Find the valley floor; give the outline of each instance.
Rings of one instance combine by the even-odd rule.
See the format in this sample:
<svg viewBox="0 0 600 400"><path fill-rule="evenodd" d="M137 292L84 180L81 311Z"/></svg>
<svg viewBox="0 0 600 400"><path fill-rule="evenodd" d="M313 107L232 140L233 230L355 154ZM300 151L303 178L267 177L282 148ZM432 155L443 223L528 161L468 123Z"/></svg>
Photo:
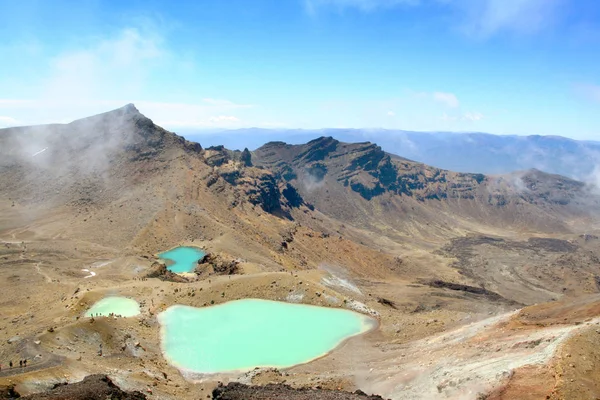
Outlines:
<svg viewBox="0 0 600 400"><path fill-rule="evenodd" d="M39 238L39 233L15 231L1 238L1 274L0 385L15 383L21 393L36 392L62 381L74 382L94 373L106 373L124 389L151 392L161 398L197 398L197 393L208 393L221 381L235 380L250 384L286 383L296 387L318 387L353 391L357 389L394 399L469 398L534 398L538 395L569 399L568 393L594 393L599 347L591 346L600 339L600 295L590 295L517 310L514 305L462 298L438 304L429 302L431 287L399 280L355 279L337 274L335 270L275 271L251 271L242 275L213 277L190 283L176 283L143 278L152 260L95 245L57 238ZM261 298L337 307L348 307L377 315L381 323L379 329L348 341L324 358L283 371L259 370L237 376L196 377L183 375L165 362L161 353L156 315L172 303L203 306L246 297ZM142 315L129 319L98 318L93 321L82 317L84 310L109 293L132 297L142 304ZM7 368L10 360L17 366L20 359L28 359L27 367ZM451 290L446 290L446 296L454 296ZM394 299L386 304L381 298Z"/></svg>

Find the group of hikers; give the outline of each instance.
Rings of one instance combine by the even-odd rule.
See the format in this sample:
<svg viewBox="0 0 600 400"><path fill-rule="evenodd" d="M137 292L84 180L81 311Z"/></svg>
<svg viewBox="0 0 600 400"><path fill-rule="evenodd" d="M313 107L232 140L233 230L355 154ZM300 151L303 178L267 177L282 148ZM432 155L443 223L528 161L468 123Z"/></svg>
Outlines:
<svg viewBox="0 0 600 400"><path fill-rule="evenodd" d="M27 365L27 359L23 359L25 360L19 360L19 366L22 367L26 367ZM13 368L13 360L9 361L9 368ZM2 370L2 366L0 363L0 371Z"/></svg>
<svg viewBox="0 0 600 400"><path fill-rule="evenodd" d="M111 317L115 317L122 318L123 316L119 314L111 313L109 313L108 316ZM91 315L92 318L97 317L105 316L101 313L96 313Z"/></svg>

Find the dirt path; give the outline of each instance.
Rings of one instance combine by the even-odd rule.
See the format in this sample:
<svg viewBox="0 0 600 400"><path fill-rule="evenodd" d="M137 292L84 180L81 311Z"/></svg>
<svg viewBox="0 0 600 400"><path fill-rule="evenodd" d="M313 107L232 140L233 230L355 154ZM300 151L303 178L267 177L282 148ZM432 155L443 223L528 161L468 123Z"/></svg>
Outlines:
<svg viewBox="0 0 600 400"><path fill-rule="evenodd" d="M39 262L35 264L35 268L38 274L42 275L45 279L47 283L51 283L52 282L52 278L44 272L41 271L40 266L42 263L43 262Z"/></svg>
<svg viewBox="0 0 600 400"><path fill-rule="evenodd" d="M2 369L0 372L0 378L10 377L12 376L29 373L51 368L62 365L65 358L48 352L38 346L34 346L32 340L26 340L22 346L21 357L26 358L28 362L26 367L19 367L18 364L18 359L12 360L17 366L13 366L13 368L8 368L8 361L3 360ZM41 355L42 358L38 357L39 361L33 361L37 355Z"/></svg>

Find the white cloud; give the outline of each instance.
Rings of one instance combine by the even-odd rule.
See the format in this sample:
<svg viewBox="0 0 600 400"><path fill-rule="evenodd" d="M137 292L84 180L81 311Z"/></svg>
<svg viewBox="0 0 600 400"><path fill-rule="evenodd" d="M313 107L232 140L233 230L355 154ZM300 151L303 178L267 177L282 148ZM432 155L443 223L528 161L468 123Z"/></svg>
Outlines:
<svg viewBox="0 0 600 400"><path fill-rule="evenodd" d="M194 103L172 103L139 101L135 103L139 110L150 118L156 123L169 129L192 128L217 127L241 127L242 118L229 114L229 112L236 112L241 109L250 108L251 106L240 104L225 100L220 100L207 105L206 102Z"/></svg>
<svg viewBox="0 0 600 400"><path fill-rule="evenodd" d="M64 102L57 104L47 100L12 101L8 99L0 99L0 110L10 111L13 115L18 114L23 116L18 120L11 117L0 117L0 127L23 125L51 123L68 123L75 119L81 118L118 108L132 101L140 111L156 123L169 129L201 127L214 127L227 125L240 126L241 119L228 113L252 108L254 106L243 104L239 104L226 100L213 102L212 104L201 101L197 103L177 103L161 102L127 99L105 101L99 100L83 100L78 103ZM44 115L30 116L41 109L47 111Z"/></svg>
<svg viewBox="0 0 600 400"><path fill-rule="evenodd" d="M462 31L468 35L483 38L487 38L501 32L507 32L523 34L535 33L555 23L561 16L561 6L569 2L567 0L304 0L305 7L309 14L315 14L319 8L330 7L339 9L348 8L353 8L366 12L374 11L380 9L389 9L404 6L420 6L428 7L432 5L441 6L442 12L447 12L450 18L446 18L450 25L459 26Z"/></svg>
<svg viewBox="0 0 600 400"><path fill-rule="evenodd" d="M5 116L0 116L0 128L15 126L19 125L19 122L15 119L11 117Z"/></svg>
<svg viewBox="0 0 600 400"><path fill-rule="evenodd" d="M484 117L484 115L480 113L474 112L466 112L462 117L463 120L472 121L479 121L483 119Z"/></svg>
<svg viewBox="0 0 600 400"><path fill-rule="evenodd" d="M0 107L19 107L19 106L23 107L27 107L31 106L31 101L27 100L17 99L0 99Z"/></svg>
<svg viewBox="0 0 600 400"><path fill-rule="evenodd" d="M390 110L390 111L387 112L387 115L391 117L395 116L396 114L395 112Z"/></svg>
<svg viewBox="0 0 600 400"><path fill-rule="evenodd" d="M234 116L226 116L220 115L222 116L211 117L210 116L209 121L214 122L238 122L239 120L240 119Z"/></svg>
<svg viewBox="0 0 600 400"><path fill-rule="evenodd" d="M248 108L252 107L252 105L244 104L237 104L231 101L222 99L205 98L201 100L204 101L202 102L216 106L222 106L236 108Z"/></svg>
<svg viewBox="0 0 600 400"><path fill-rule="evenodd" d="M371 11L377 9L392 8L397 6L406 5L412 6L417 5L422 1L419 0L304 0L305 6L307 11L312 14L316 12L318 8L326 6L341 8L356 8L362 11Z"/></svg>
<svg viewBox="0 0 600 400"><path fill-rule="evenodd" d="M561 7L567 0L437 0L449 7L457 17L457 22L464 32L472 36L486 38L501 32L506 32L522 34L530 34L538 32L551 25L560 17Z"/></svg>
<svg viewBox="0 0 600 400"><path fill-rule="evenodd" d="M591 100L596 102L600 102L600 86L592 84L577 84L579 85L575 85L575 89L581 94L587 98Z"/></svg>
<svg viewBox="0 0 600 400"><path fill-rule="evenodd" d="M142 32L134 27L121 30L117 35L91 43L82 48L60 54L51 60L49 72L41 92L41 97L58 102L69 102L82 99L102 99L130 97L142 91L149 78L149 73L153 66L165 56L166 52L161 46L163 40L161 36L155 33Z"/></svg>
<svg viewBox="0 0 600 400"><path fill-rule="evenodd" d="M89 41L81 47L60 52L40 65L40 69L48 71L41 81L30 84L36 97L19 99L11 98L0 99L0 115L11 115L12 119L0 118L0 126L22 124L63 123L120 107L128 103L134 103L140 111L157 123L170 129L185 127L238 126L241 120L240 116L232 114L254 108L252 104L243 104L229 100L209 97L193 99L185 103L152 101L152 93L164 93L164 87L149 89L156 81L153 76L168 76L176 72L182 58L169 52L158 29L126 28L106 37Z"/></svg>
<svg viewBox="0 0 600 400"><path fill-rule="evenodd" d="M455 94L450 93L440 92L434 92L432 95L433 99L437 102L442 103L451 108L457 108L459 105L459 101Z"/></svg>
<svg viewBox="0 0 600 400"><path fill-rule="evenodd" d="M458 118L455 116L448 115L447 113L443 113L442 117L440 118L444 121L448 122L452 121L456 121Z"/></svg>
<svg viewBox="0 0 600 400"><path fill-rule="evenodd" d="M156 29L145 30L136 28L127 28L105 37L88 39L81 38L79 47L60 51L49 58L41 57L35 61L39 66L38 70L43 71L43 75L23 77L21 84L24 93L31 93L27 98L10 98L0 99L0 114L7 114L25 124L70 121L77 118L102 112L124 105L141 96L152 81L150 76L153 69L168 59L169 53L162 47L163 39Z"/></svg>

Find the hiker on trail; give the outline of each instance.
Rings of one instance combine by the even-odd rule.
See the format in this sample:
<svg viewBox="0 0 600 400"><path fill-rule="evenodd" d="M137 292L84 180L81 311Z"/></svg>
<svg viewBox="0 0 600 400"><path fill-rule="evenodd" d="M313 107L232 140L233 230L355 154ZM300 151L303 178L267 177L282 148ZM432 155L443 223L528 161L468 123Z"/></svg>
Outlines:
<svg viewBox="0 0 600 400"><path fill-rule="evenodd" d="M12 368L13 366L13 362L11 361L13 360L9 361L9 367Z"/></svg>
<svg viewBox="0 0 600 400"><path fill-rule="evenodd" d="M21 360L19 360L19 364L21 368L23 365L23 361Z"/></svg>
<svg viewBox="0 0 600 400"><path fill-rule="evenodd" d="M23 366L26 367L27 365L27 360L26 358L23 362Z"/></svg>

